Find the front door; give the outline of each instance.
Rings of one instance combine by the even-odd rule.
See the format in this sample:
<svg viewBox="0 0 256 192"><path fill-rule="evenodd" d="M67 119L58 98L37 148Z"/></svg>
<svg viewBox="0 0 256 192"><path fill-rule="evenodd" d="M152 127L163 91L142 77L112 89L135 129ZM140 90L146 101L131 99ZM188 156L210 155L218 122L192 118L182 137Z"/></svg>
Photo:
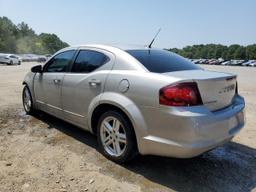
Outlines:
<svg viewBox="0 0 256 192"><path fill-rule="evenodd" d="M64 76L67 69L74 55L75 51L76 50L71 50L63 52L62 52L53 57L49 62L45 65L42 73L37 73L34 80L35 84L34 86L35 88L35 93L36 101L40 109L59 117L61 117L63 113L62 110L61 96L61 92L63 81Z"/></svg>
<svg viewBox="0 0 256 192"><path fill-rule="evenodd" d="M105 81L110 70L112 69L114 57L113 55L105 51L87 50L80 50L77 56L70 73L65 74L62 91L62 97L63 109L66 119L77 125L86 129L87 127L87 116L89 106L94 98L98 95L103 92L104 86Z"/></svg>

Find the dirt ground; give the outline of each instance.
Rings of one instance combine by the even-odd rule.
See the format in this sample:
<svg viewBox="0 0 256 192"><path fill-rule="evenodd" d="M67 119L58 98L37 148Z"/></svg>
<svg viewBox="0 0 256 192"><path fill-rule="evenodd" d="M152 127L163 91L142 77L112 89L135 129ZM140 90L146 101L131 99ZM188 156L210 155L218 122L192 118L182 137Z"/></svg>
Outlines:
<svg viewBox="0 0 256 192"><path fill-rule="evenodd" d="M0 192L18 191L61 192L69 191L73 192L92 191L98 192L133 191L155 192L176 191L256 191L256 68L217 66L209 66L203 65L202 67L213 70L231 72L239 75L239 92L246 98L246 107L247 123L245 127L233 141L222 146L199 157L187 160L152 156L140 156L128 165L118 165L109 161L98 152L96 138L87 132L44 113L40 113L37 117L28 116L24 113L21 102L22 81L25 74L36 63L22 63L22 66L10 66L0 65Z"/></svg>

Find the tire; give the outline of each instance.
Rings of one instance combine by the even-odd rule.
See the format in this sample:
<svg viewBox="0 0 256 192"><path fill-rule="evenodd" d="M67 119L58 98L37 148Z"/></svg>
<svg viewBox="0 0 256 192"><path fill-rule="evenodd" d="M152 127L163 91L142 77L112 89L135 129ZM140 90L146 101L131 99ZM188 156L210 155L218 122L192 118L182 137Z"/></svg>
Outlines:
<svg viewBox="0 0 256 192"><path fill-rule="evenodd" d="M27 85L25 86L24 86L22 94L22 100L24 109L27 114L32 115L36 113L36 109L35 111L32 98L31 93Z"/></svg>
<svg viewBox="0 0 256 192"><path fill-rule="evenodd" d="M100 150L103 155L109 159L117 163L124 163L129 161L134 158L137 154L137 147L135 134L132 126L129 120L121 113L117 111L108 111L102 114L98 123L97 130L97 138Z"/></svg>
<svg viewBox="0 0 256 192"><path fill-rule="evenodd" d="M21 65L21 61L18 61L18 65Z"/></svg>
<svg viewBox="0 0 256 192"><path fill-rule="evenodd" d="M13 61L11 59L10 64L11 65L13 65Z"/></svg>

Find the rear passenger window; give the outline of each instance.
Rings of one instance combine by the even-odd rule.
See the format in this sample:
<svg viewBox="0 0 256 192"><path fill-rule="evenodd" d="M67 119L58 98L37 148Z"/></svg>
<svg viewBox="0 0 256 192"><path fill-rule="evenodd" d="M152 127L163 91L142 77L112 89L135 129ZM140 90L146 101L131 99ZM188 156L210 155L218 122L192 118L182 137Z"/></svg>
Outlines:
<svg viewBox="0 0 256 192"><path fill-rule="evenodd" d="M79 73L89 73L93 71L109 61L110 60L107 56L102 53L96 51L88 50L81 50L78 55L74 63L72 68L72 72Z"/></svg>

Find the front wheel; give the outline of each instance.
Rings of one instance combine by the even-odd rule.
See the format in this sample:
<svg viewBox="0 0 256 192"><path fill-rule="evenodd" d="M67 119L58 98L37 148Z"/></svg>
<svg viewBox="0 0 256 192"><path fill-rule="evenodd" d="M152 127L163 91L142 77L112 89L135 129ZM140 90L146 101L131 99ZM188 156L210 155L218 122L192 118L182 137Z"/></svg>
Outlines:
<svg viewBox="0 0 256 192"><path fill-rule="evenodd" d="M23 105L24 109L27 114L34 114L35 110L33 106L33 102L32 98L31 93L27 85L25 87L24 85L22 96Z"/></svg>
<svg viewBox="0 0 256 192"><path fill-rule="evenodd" d="M128 161L135 157L137 153L136 141L135 134L133 128L131 124L128 120L122 113L115 111L108 111L101 116L98 124L97 131L97 137L101 152L103 153L103 155L109 159L118 163L123 163Z"/></svg>

